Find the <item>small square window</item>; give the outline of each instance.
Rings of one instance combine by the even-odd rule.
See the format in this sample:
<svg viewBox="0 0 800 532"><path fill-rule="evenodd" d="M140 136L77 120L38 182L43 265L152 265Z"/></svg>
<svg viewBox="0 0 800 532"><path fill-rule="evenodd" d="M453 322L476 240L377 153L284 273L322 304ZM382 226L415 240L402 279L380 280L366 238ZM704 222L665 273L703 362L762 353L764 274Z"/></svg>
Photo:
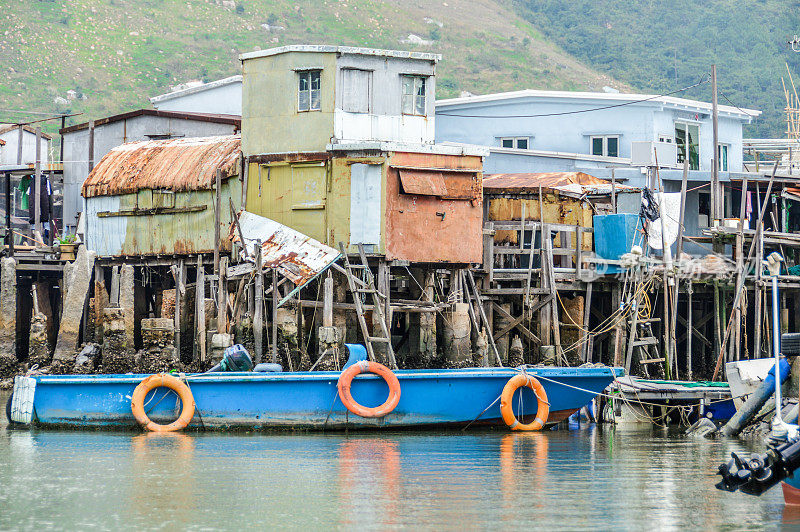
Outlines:
<svg viewBox="0 0 800 532"><path fill-rule="evenodd" d="M619 157L619 136L615 135L604 135L600 136L591 136L590 143L591 154L596 156Z"/></svg>
<svg viewBox="0 0 800 532"><path fill-rule="evenodd" d="M609 157L618 157L618 137L608 137L606 140L606 147L607 145L606 154Z"/></svg>
<svg viewBox="0 0 800 532"><path fill-rule="evenodd" d="M321 71L317 70L298 72L298 111L302 112L307 111L321 110L321 81L320 77Z"/></svg>
<svg viewBox="0 0 800 532"><path fill-rule="evenodd" d="M403 114L424 116L426 113L426 78L422 76L402 76L402 97L401 106Z"/></svg>
<svg viewBox="0 0 800 532"><path fill-rule="evenodd" d="M596 155L601 156L603 155L603 137L592 137L592 155Z"/></svg>
<svg viewBox="0 0 800 532"><path fill-rule="evenodd" d="M520 149L529 149L530 139L529 137L501 137L499 139L501 147L505 148Z"/></svg>

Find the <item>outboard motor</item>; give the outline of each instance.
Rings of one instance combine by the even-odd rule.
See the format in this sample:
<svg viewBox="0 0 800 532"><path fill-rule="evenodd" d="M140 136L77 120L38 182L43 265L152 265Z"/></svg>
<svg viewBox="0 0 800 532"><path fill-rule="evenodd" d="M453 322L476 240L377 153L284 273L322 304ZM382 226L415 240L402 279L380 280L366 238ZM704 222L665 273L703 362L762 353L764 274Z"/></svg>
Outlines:
<svg viewBox="0 0 800 532"><path fill-rule="evenodd" d="M205 373L218 372L247 372L253 370L253 361L247 350L241 344L236 344L225 349L222 361L210 369Z"/></svg>
<svg viewBox="0 0 800 532"><path fill-rule="evenodd" d="M800 467L800 439L770 445L764 454L752 453L749 458L743 458L735 453L731 453L732 459L728 462L719 466L718 473L723 479L715 485L717 489L733 492L737 490L747 494L758 496L788 477L792 476L793 472Z"/></svg>

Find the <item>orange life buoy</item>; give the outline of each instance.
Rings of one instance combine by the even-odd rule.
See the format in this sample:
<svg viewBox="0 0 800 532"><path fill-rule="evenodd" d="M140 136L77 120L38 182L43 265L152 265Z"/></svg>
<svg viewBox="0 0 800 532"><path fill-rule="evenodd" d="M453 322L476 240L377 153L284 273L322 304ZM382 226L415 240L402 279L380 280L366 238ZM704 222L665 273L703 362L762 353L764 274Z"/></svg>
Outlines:
<svg viewBox="0 0 800 532"><path fill-rule="evenodd" d="M511 378L505 385L501 395L501 399L500 410L504 421L512 430L527 431L537 431L542 429L547 421L549 414L549 404L547 400L547 395L541 383L535 378L531 376L522 374L518 374ZM530 388L537 397L538 409L534 421L527 424L521 423L514 414L512 408L512 401L515 391L519 388L524 386Z"/></svg>
<svg viewBox="0 0 800 532"><path fill-rule="evenodd" d="M192 419L195 411L195 403L191 391L186 383L169 374L154 374L142 380L137 386L132 394L131 405L132 412L137 422L147 430L155 432L168 432L180 430L186 427ZM166 387L176 392L181 400L182 404L182 410L180 416L172 423L165 425L158 424L150 420L144 410L144 400L149 391L159 387Z"/></svg>
<svg viewBox="0 0 800 532"><path fill-rule="evenodd" d="M379 363L367 361L361 361L354 364L342 372L337 382L339 397L346 408L352 413L361 417L370 418L383 417L392 412L398 404L400 397L400 384L395 374L387 367ZM352 398L350 387L353 379L358 374L369 372L381 376L389 387L390 392L386 401L380 406L368 408L361 405Z"/></svg>

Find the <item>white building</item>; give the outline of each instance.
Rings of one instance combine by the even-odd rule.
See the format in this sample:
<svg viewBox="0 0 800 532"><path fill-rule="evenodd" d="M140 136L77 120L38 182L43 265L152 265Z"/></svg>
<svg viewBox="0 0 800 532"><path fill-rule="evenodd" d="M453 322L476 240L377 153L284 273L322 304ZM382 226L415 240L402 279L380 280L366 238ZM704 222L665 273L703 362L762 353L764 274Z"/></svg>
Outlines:
<svg viewBox="0 0 800 532"><path fill-rule="evenodd" d="M4 123L0 125L0 139L5 145L0 148L0 164L5 165L16 165L18 161L19 126L15 124L6 124ZM30 126L23 126L23 142L22 159L21 164L33 164L36 160L36 138L35 129ZM51 162L51 145L52 137L43 132L40 147L40 160L43 165Z"/></svg>
<svg viewBox="0 0 800 532"><path fill-rule="evenodd" d="M186 86L172 92L149 98L155 109L166 111L236 115L241 116L242 110L242 75L237 75L207 83L200 83Z"/></svg>

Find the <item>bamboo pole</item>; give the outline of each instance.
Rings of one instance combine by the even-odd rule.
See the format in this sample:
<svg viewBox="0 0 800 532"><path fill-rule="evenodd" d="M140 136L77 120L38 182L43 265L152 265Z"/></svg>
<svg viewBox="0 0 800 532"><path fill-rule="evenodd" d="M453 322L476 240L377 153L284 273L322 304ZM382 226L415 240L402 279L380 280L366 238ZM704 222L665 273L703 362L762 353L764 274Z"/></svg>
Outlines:
<svg viewBox="0 0 800 532"><path fill-rule="evenodd" d="M756 226L756 237L752 242L745 262L749 263L753 253L756 244L756 240L759 239L763 230L763 218L766 208L766 201L759 207L759 215ZM734 307L738 305L741 297L745 276L743 276L741 281L737 286L734 301ZM776 161L769 181L766 196L768 198L771 192L778 165L778 161ZM722 363L723 352L719 352L712 377L712 380L716 379ZM725 332L725 340L730 333L732 324L732 318L728 323ZM760 271L761 265L759 262L756 267L756 272Z"/></svg>

